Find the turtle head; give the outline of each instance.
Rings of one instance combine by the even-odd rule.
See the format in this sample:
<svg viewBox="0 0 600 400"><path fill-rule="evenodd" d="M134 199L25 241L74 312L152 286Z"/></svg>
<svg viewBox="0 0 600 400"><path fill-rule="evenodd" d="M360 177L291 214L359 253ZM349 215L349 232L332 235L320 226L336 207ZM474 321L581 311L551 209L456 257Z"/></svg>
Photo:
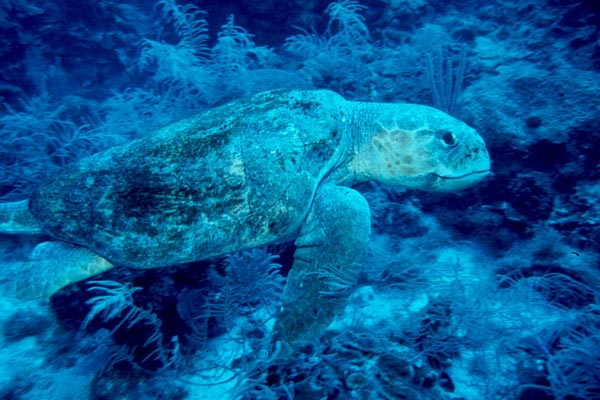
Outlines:
<svg viewBox="0 0 600 400"><path fill-rule="evenodd" d="M462 122L434 108L412 104L382 105L370 132L364 132L354 163L354 169L359 177L376 180L386 184L418 189L440 191L455 191L469 187L481 180L490 172L490 158L484 142L477 132Z"/></svg>

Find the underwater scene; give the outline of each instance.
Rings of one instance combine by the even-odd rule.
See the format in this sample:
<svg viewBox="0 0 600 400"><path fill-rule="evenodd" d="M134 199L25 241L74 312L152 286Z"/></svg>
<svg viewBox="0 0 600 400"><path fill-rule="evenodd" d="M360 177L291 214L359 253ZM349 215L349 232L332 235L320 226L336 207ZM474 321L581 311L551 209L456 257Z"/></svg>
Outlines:
<svg viewBox="0 0 600 400"><path fill-rule="evenodd" d="M325 400L600 400L600 2L596 0L222 0L152 0L144 1L0 0L0 399Z"/></svg>

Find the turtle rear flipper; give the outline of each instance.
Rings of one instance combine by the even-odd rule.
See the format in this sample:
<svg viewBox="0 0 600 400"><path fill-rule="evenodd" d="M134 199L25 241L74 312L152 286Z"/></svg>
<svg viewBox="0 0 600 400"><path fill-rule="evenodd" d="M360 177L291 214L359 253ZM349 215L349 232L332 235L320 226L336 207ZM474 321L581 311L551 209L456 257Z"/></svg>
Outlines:
<svg viewBox="0 0 600 400"><path fill-rule="evenodd" d="M47 298L62 288L70 284L90 277L114 267L110 262L87 249L60 242L45 242L36 246L28 261L14 262L4 269L0 278L0 291L8 296L22 299Z"/></svg>
<svg viewBox="0 0 600 400"><path fill-rule="evenodd" d="M274 329L274 340L285 342L294 348L306 342L319 338L335 317L342 312L358 278L367 249L370 232L370 212L367 202L359 192L349 188L330 185L319 189L310 212L295 243L297 247L294 257L294 263L287 279L282 308Z"/></svg>
<svg viewBox="0 0 600 400"><path fill-rule="evenodd" d="M26 234L33 235L43 233L40 225L36 218L32 215L29 209L29 201L26 200L16 202L0 203L0 233L13 234Z"/></svg>

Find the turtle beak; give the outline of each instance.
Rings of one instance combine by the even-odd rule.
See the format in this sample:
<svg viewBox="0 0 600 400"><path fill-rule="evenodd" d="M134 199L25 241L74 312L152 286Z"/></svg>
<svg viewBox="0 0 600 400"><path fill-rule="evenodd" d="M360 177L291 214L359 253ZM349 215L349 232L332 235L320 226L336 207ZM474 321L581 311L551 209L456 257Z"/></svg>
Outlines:
<svg viewBox="0 0 600 400"><path fill-rule="evenodd" d="M458 191L463 190L477 183L490 174L491 168L491 163L489 154L483 142L468 147L459 160L452 168L445 168L434 173L437 178L435 183L431 189L442 191Z"/></svg>
<svg viewBox="0 0 600 400"><path fill-rule="evenodd" d="M490 174L490 169L473 172L459 176L446 176L436 175L436 180L432 187L433 190L446 192L450 192L463 190L472 186L479 182L488 175Z"/></svg>

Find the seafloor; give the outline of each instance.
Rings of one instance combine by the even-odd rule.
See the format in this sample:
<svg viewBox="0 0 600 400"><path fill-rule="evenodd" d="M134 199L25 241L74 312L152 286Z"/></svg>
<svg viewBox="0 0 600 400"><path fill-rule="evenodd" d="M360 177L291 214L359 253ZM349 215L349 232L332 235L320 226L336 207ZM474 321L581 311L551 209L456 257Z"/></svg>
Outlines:
<svg viewBox="0 0 600 400"><path fill-rule="evenodd" d="M600 400L600 271L598 266L600 223L600 2L544 0L410 0L314 1L276 0L119 2L111 1L0 0L0 199L4 202L23 200L54 171L81 158L148 133L168 123L257 92L279 88L330 89L350 100L418 103L436 106L473 126L487 142L494 172L478 185L463 192L446 194L398 190L374 183L358 186L371 205L373 232L368 259L346 309L322 336L283 362L268 339L294 252L292 243L241 252L222 259L151 270L117 269L62 289L48 301L0 297L0 399L289 399ZM46 236L0 236L0 274L14 270Z"/></svg>

